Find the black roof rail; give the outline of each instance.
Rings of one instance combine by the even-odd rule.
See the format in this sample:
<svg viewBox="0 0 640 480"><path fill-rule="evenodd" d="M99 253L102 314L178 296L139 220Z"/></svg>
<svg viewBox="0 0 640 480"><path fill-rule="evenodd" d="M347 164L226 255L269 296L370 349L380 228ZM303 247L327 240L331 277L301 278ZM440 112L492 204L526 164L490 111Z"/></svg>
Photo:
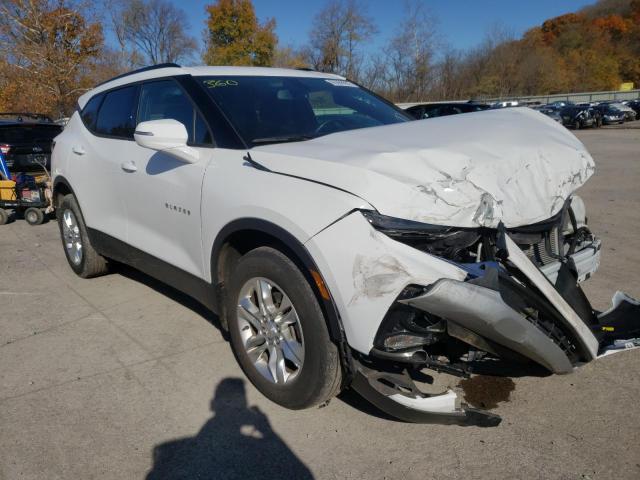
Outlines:
<svg viewBox="0 0 640 480"><path fill-rule="evenodd" d="M295 70L303 71L307 71L316 72L317 70L313 68L307 67L296 67Z"/></svg>
<svg viewBox="0 0 640 480"><path fill-rule="evenodd" d="M141 68L128 72L119 75L104 81L98 84L93 88L95 88L104 84L112 81L118 79L131 75L147 71L163 68L173 67L177 68L181 68L181 65L174 63L160 63L162 64L157 64Z"/></svg>

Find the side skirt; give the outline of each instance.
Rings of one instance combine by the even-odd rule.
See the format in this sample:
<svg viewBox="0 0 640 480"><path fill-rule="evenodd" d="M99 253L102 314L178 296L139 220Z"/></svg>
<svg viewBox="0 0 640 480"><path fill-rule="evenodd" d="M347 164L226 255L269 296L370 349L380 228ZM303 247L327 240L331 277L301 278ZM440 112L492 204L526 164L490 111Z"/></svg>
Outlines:
<svg viewBox="0 0 640 480"><path fill-rule="evenodd" d="M208 282L166 262L136 248L124 242L92 228L87 228L91 243L96 250L104 256L128 265L158 280L191 297L215 313L218 311L214 287Z"/></svg>

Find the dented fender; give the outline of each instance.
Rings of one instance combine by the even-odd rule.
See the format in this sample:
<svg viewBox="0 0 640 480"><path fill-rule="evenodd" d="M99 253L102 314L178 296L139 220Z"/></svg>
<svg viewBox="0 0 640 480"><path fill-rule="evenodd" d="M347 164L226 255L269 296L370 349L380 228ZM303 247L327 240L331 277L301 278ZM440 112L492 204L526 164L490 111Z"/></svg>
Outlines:
<svg viewBox="0 0 640 480"><path fill-rule="evenodd" d="M367 355L373 346L373 340L384 316L402 290L409 284L429 285L444 277L462 281L468 273L453 264L400 243L373 229L359 211L355 211L310 239L305 245L315 260L332 294L342 320L348 343L354 349Z"/></svg>

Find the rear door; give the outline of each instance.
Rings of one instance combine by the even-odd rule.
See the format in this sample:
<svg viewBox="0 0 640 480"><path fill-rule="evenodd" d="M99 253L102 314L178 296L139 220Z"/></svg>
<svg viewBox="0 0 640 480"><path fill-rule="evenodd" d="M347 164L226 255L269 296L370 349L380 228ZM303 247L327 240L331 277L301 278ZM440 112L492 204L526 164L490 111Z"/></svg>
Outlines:
<svg viewBox="0 0 640 480"><path fill-rule="evenodd" d="M127 241L127 226L126 205L133 200L125 196L120 183L123 163L131 158L132 150L136 145L133 139L139 86L131 85L108 91L90 99L82 112L84 127L72 141L67 174L72 177L71 181L82 211L87 226L122 241Z"/></svg>
<svg viewBox="0 0 640 480"><path fill-rule="evenodd" d="M146 82L141 85L137 122L165 119L174 119L184 124L189 135L189 144L199 152L200 158L196 163L187 163L167 154L142 147L133 142L126 156L127 167L120 170L120 183L123 197L127 198L128 230L128 243L133 246L191 274L203 278L204 274L201 235L200 207L202 183L205 171L213 152L210 130L196 107L176 80L166 79Z"/></svg>

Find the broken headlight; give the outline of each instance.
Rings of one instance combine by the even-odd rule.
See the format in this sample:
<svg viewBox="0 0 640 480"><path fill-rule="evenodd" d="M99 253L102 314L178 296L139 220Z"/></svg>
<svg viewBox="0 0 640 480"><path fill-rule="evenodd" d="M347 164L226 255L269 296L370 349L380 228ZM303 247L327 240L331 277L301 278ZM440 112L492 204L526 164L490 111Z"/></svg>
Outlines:
<svg viewBox="0 0 640 480"><path fill-rule="evenodd" d="M396 240L419 250L454 261L463 263L476 261L476 247L481 237L477 229L462 228L428 224L386 216L370 210L365 210L361 213L375 229Z"/></svg>

